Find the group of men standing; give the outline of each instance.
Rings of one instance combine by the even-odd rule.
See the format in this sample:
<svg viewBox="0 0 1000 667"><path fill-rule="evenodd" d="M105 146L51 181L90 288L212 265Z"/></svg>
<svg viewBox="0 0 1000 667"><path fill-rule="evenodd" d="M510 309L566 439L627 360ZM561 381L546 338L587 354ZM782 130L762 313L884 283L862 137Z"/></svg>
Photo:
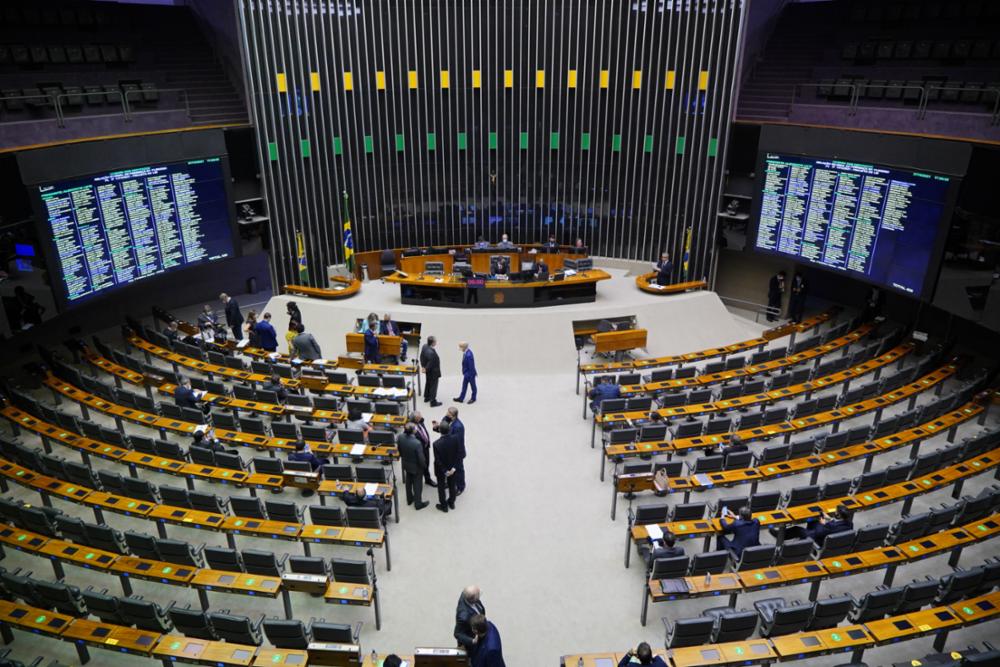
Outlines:
<svg viewBox="0 0 1000 667"><path fill-rule="evenodd" d="M417 511L430 504L422 499L423 484L438 488L437 510L444 512L456 509L455 500L464 492L466 485L464 462L466 457L465 426L459 418L458 408L450 407L440 422L432 420L431 429L440 436L432 442L423 417L419 412L412 413L397 441L403 471L407 504L413 505ZM434 480L430 475L432 449Z"/></svg>

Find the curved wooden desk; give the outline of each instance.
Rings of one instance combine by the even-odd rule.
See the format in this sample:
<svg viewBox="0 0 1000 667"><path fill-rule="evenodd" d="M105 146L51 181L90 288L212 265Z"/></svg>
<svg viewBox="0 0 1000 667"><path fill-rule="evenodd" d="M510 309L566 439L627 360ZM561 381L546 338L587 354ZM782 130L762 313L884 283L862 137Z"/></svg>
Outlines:
<svg viewBox="0 0 1000 667"><path fill-rule="evenodd" d="M510 282L503 280L487 280L481 288L469 288L464 281L449 274L443 276L399 274L399 272L383 279L400 285L402 303L406 304L474 308L501 307L530 307L592 302L596 299L596 286L599 281L610 279L610 275L603 270L592 269L583 271L559 281Z"/></svg>
<svg viewBox="0 0 1000 667"><path fill-rule="evenodd" d="M337 277L330 277L331 288L317 288L299 285L285 285L284 288L285 293L324 299L339 299L351 297L359 292L361 288L361 281L356 278L352 279Z"/></svg>
<svg viewBox="0 0 1000 667"><path fill-rule="evenodd" d="M642 291L652 294L660 295L681 293L694 290L706 289L707 285L706 281L700 280L677 283L661 286L655 282L656 275L655 271L635 277L636 286Z"/></svg>
<svg viewBox="0 0 1000 667"><path fill-rule="evenodd" d="M428 261L440 261L445 263L445 272L450 274L454 257L453 253L467 253L474 272L485 273L489 268L489 259L491 255L507 255L511 260L511 267L515 266L515 259L526 261L543 259L549 267L551 273L563 268L563 260L567 257L580 258L588 256L585 248L583 253L572 246L559 246L555 251L540 244L518 244L514 249L491 247L477 251L468 245L435 246L427 248L405 248L385 249L393 253L395 267L407 273L416 274L423 270L424 263ZM362 267L366 267L368 279L382 278L381 261L383 249L356 253L355 258L355 274L359 279L362 275ZM424 254L406 255L410 250L421 250Z"/></svg>

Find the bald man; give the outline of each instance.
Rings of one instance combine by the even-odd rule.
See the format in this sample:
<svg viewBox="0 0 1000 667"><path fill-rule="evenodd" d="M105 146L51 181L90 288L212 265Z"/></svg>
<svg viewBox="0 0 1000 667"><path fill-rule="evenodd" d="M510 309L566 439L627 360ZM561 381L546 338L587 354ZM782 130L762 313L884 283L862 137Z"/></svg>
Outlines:
<svg viewBox="0 0 1000 667"><path fill-rule="evenodd" d="M471 397L469 401L470 405L475 403L477 399L477 389L476 380L477 374L474 357L468 343L463 341L459 343L459 347L462 352L462 370L463 380L462 389L460 395L452 400L460 403L464 402L467 389L471 386Z"/></svg>
<svg viewBox="0 0 1000 667"><path fill-rule="evenodd" d="M476 645L476 635L471 626L470 621L474 615L485 615L485 607L480 598L480 589L473 584L464 589L458 601L456 612L456 619L454 635L459 645L471 655Z"/></svg>

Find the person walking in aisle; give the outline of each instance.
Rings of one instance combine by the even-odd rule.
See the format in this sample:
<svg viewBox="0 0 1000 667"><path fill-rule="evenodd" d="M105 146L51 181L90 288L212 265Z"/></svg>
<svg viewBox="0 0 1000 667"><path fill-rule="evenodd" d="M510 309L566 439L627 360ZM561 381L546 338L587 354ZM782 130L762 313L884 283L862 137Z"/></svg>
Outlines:
<svg viewBox="0 0 1000 667"><path fill-rule="evenodd" d="M437 399L438 382L441 376L440 363L440 359L435 347L437 342L435 336L429 336L426 343L420 351L419 360L425 374L424 401L434 407L442 405Z"/></svg>
<svg viewBox="0 0 1000 667"><path fill-rule="evenodd" d="M220 299L224 305L226 320L233 334L234 340L238 341L242 340L242 327L244 320L237 301L229 296L225 293L220 293Z"/></svg>
<svg viewBox="0 0 1000 667"><path fill-rule="evenodd" d="M463 341L459 343L459 347L463 354L462 363L462 368L463 382L461 392L459 397L452 399L459 403L464 402L467 388L471 387L471 397L469 401L470 405L475 403L477 399L477 387L476 380L477 374L474 357L468 343Z"/></svg>
<svg viewBox="0 0 1000 667"><path fill-rule="evenodd" d="M768 289L768 304L767 321L775 321L780 318L782 296L785 290L785 281L786 275L785 271L780 271L770 278Z"/></svg>

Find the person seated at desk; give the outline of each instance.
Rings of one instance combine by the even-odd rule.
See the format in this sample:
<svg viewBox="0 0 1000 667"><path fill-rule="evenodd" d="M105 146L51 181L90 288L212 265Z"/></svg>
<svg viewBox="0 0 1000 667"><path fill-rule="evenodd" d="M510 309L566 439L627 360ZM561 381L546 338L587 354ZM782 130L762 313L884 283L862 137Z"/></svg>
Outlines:
<svg viewBox="0 0 1000 667"><path fill-rule="evenodd" d="M655 279L656 284L663 286L670 284L672 268L672 263L669 257L669 253L663 252L665 253L661 253L660 260L652 266L657 275Z"/></svg>
<svg viewBox="0 0 1000 667"><path fill-rule="evenodd" d="M172 320L162 332L171 345L183 338L179 329L178 321Z"/></svg>
<svg viewBox="0 0 1000 667"><path fill-rule="evenodd" d="M725 456L736 453L749 451L749 447L738 434L733 434L729 439L728 443L724 442L720 443L717 449L711 449L706 451L707 454L717 454Z"/></svg>
<svg viewBox="0 0 1000 667"><path fill-rule="evenodd" d="M663 538L652 541L651 549L648 555L648 565L652 567L653 562L658 559L680 557L685 555L685 551L683 547L676 545L676 537L671 531L664 531Z"/></svg>
<svg viewBox="0 0 1000 667"><path fill-rule="evenodd" d="M509 257L503 256L498 256L491 259L491 264L490 271L492 275L509 275Z"/></svg>
<svg viewBox="0 0 1000 667"><path fill-rule="evenodd" d="M654 656L651 648L647 642L641 642L635 649L631 649L623 656L617 667L626 667L631 664L649 665L653 667L667 667L667 663L659 656Z"/></svg>
<svg viewBox="0 0 1000 667"><path fill-rule="evenodd" d="M827 536L834 533L852 530L853 526L852 513L845 505L841 504L836 509L832 515L824 513L820 517L808 519L805 527L797 526L789 526L784 529L785 539L809 537L818 545L822 546ZM777 534L778 527L770 528L771 534Z"/></svg>
<svg viewBox="0 0 1000 667"><path fill-rule="evenodd" d="M209 449L216 452L220 452L238 455L239 451L235 449L227 449L214 435L214 429L210 428L198 428L192 435L192 445L198 447Z"/></svg>
<svg viewBox="0 0 1000 667"><path fill-rule="evenodd" d="M367 443L368 432L371 430L371 426L363 419L363 413L356 408L351 408L348 413L348 418L345 425L347 429L354 430L361 430L364 434L364 439Z"/></svg>
<svg viewBox="0 0 1000 667"><path fill-rule="evenodd" d="M202 311L197 318L197 324L202 328L206 326L216 327L218 324L218 317L209 304L205 304Z"/></svg>
<svg viewBox="0 0 1000 667"><path fill-rule="evenodd" d="M591 409L594 414L599 414L602 402L606 400L620 398L620 387L609 378L598 376L595 380L595 384L588 396L592 399L590 405Z"/></svg>
<svg viewBox="0 0 1000 667"><path fill-rule="evenodd" d="M485 249L489 248L490 244L486 241L482 235L479 235L473 247L475 249Z"/></svg>
<svg viewBox="0 0 1000 667"><path fill-rule="evenodd" d="M746 547L759 545L760 519L753 518L749 507L744 505L739 508L737 516L725 508L720 523L722 533L718 538L718 550L730 550L736 557L740 556ZM732 533L732 539L725 536Z"/></svg>
<svg viewBox="0 0 1000 667"><path fill-rule="evenodd" d="M403 663L402 659L398 655L394 654L390 654L385 657L382 663L382 667L402 667Z"/></svg>
<svg viewBox="0 0 1000 667"><path fill-rule="evenodd" d="M553 252L558 252L559 248L559 245L554 234L550 234L547 242L542 245L542 249Z"/></svg>
<svg viewBox="0 0 1000 667"><path fill-rule="evenodd" d="M400 361L405 362L407 358L408 344L406 338L402 336L402 333L398 324L394 321L389 313L385 313L382 321L379 327L379 334L397 336L401 337L401 344Z"/></svg>
<svg viewBox="0 0 1000 667"><path fill-rule="evenodd" d="M586 252L586 246L581 238L577 238L574 244L574 251L581 254Z"/></svg>
<svg viewBox="0 0 1000 667"><path fill-rule="evenodd" d="M191 379L184 377L176 387L173 393L173 397L176 405L180 407L201 409L203 412L207 412L209 408L207 404L203 405L199 399L199 394L192 390Z"/></svg>
<svg viewBox="0 0 1000 667"><path fill-rule="evenodd" d="M374 507L378 509L380 516L383 520L392 513L392 503L388 503L381 496L375 495L367 495L363 487L359 487L353 492L346 493L343 497L343 502L349 507Z"/></svg>
<svg viewBox="0 0 1000 667"><path fill-rule="evenodd" d="M508 234L503 234L500 241L496 247L502 249L512 249L516 246L509 240Z"/></svg>
<svg viewBox="0 0 1000 667"><path fill-rule="evenodd" d="M263 390L274 392L277 396L278 400L283 404L287 399L287 390L281 382L280 376L276 374L272 374L266 383L261 386Z"/></svg>
<svg viewBox="0 0 1000 667"><path fill-rule="evenodd" d="M535 262L533 269L535 279L541 281L547 281L549 277L549 266L542 260L540 259Z"/></svg>

